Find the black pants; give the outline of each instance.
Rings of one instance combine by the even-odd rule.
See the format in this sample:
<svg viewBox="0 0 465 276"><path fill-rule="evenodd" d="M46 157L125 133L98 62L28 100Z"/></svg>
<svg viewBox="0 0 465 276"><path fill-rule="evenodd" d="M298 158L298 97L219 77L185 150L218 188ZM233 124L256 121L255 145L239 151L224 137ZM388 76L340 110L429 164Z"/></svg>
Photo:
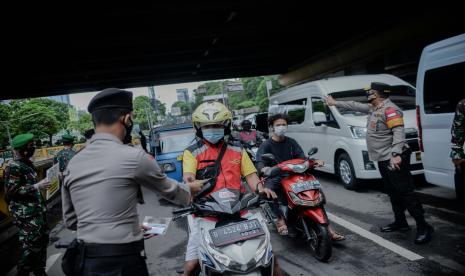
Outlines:
<svg viewBox="0 0 465 276"><path fill-rule="evenodd" d="M141 251L133 250L129 247L126 255L123 250L119 250L117 247L116 250L111 250L105 249L100 252L95 253L89 252L91 250L86 250L82 271L82 276L147 276L149 275L145 259L141 254ZM107 256L105 255L111 255L115 252L115 256ZM121 255L116 251L122 251ZM103 251L109 252L107 254Z"/></svg>
<svg viewBox="0 0 465 276"><path fill-rule="evenodd" d="M280 210L280 205L283 207L287 207L288 205L287 199L282 188L281 181L281 179L286 176L281 175L273 178L270 178L265 181L265 187L273 191L277 194L278 200L278 202L274 203L269 203L270 208L275 216L278 218L284 217L284 213L283 212L281 208Z"/></svg>
<svg viewBox="0 0 465 276"><path fill-rule="evenodd" d="M395 218L395 222L401 224L407 224L405 213L406 208L412 217L414 218L418 226L425 226L424 211L422 206L414 192L414 182L410 172L410 156L409 151L401 155L402 161L400 166L400 170L389 170L390 160L383 161L379 161L378 165L384 184L385 191L389 195Z"/></svg>
<svg viewBox="0 0 465 276"><path fill-rule="evenodd" d="M462 203L464 199L465 201L465 162L460 165L461 166L456 166L455 175L455 186L457 197Z"/></svg>

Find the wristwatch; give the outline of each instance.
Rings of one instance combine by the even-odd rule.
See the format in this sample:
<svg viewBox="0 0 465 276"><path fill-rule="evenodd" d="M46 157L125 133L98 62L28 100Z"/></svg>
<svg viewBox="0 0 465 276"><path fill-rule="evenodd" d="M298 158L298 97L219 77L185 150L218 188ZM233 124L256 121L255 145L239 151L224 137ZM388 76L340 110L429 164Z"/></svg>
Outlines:
<svg viewBox="0 0 465 276"><path fill-rule="evenodd" d="M396 157L401 155L401 154L394 152L392 152L392 157Z"/></svg>

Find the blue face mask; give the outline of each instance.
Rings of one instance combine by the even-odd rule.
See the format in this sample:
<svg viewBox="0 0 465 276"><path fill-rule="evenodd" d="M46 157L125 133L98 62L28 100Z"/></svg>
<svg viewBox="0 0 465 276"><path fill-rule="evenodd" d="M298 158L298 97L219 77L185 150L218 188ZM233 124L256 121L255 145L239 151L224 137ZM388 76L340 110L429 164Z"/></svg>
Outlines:
<svg viewBox="0 0 465 276"><path fill-rule="evenodd" d="M211 144L215 144L219 142L224 136L224 128L212 128L208 129L203 129L202 132L204 139L211 143Z"/></svg>

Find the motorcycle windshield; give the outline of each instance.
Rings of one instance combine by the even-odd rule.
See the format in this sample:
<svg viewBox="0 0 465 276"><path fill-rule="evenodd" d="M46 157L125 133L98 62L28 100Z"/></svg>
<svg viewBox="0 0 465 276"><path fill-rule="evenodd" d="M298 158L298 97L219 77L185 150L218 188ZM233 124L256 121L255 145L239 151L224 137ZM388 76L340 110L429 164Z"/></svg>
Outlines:
<svg viewBox="0 0 465 276"><path fill-rule="evenodd" d="M237 211L239 205L240 207L240 197L241 195L240 190L230 189L225 188L220 190L219 190L210 194L211 197L222 211L225 213L232 214Z"/></svg>

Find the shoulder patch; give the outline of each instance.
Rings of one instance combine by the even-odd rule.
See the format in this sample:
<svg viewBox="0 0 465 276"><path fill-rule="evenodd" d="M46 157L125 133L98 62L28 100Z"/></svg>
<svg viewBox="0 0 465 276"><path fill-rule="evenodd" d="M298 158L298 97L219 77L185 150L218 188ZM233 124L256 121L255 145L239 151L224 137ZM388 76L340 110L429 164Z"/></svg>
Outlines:
<svg viewBox="0 0 465 276"><path fill-rule="evenodd" d="M399 126L403 126L404 124L402 113L395 108L391 107L385 108L386 124L388 128L393 128Z"/></svg>

